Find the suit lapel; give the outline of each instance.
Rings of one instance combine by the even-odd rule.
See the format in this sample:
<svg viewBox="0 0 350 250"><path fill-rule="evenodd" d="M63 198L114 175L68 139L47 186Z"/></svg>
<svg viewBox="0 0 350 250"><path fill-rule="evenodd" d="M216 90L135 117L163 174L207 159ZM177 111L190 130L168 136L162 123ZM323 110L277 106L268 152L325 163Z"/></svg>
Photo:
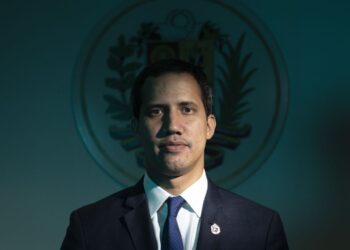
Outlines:
<svg viewBox="0 0 350 250"><path fill-rule="evenodd" d="M131 210L123 216L134 245L137 250L148 249L157 249L157 245L152 224L149 213L146 196L143 189L142 180L137 183L135 187L137 191L135 194L127 198L126 197L125 205L131 208Z"/></svg>
<svg viewBox="0 0 350 250"><path fill-rule="evenodd" d="M202 213L201 218L200 229L198 237L197 246L197 250L214 249L218 249L219 244L220 240L220 232L214 230L220 228L221 221L219 219L220 214L222 214L222 208L223 210L222 201L219 192L217 192L217 187L212 183L208 180L208 190L204 201Z"/></svg>

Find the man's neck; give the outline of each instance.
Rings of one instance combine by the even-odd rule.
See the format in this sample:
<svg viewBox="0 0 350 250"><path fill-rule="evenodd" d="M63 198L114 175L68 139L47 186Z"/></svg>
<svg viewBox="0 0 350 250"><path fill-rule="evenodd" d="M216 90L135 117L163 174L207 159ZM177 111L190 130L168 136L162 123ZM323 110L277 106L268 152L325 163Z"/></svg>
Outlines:
<svg viewBox="0 0 350 250"><path fill-rule="evenodd" d="M196 172L189 175L182 175L174 177L169 177L165 178L162 175L163 179L156 176L154 176L150 173L148 173L148 175L152 180L154 182L159 186L163 188L164 190L173 195L179 195L182 193L189 187L194 183L201 177L204 170L205 169L201 169L201 170Z"/></svg>

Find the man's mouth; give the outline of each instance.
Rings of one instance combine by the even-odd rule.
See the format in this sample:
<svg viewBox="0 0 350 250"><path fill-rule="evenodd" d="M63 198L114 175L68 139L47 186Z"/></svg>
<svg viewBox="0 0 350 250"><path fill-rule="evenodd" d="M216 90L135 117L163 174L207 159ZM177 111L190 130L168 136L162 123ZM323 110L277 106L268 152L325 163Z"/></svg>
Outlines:
<svg viewBox="0 0 350 250"><path fill-rule="evenodd" d="M184 150L188 147L188 144L184 142L177 142L168 141L160 143L159 147L162 151L170 153L176 153L180 152Z"/></svg>

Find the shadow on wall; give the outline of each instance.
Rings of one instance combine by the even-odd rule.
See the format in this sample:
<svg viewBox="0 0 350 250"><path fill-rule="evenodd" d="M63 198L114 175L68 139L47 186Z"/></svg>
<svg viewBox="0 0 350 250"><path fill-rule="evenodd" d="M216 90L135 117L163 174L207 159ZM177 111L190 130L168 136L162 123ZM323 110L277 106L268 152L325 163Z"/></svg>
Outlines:
<svg viewBox="0 0 350 250"><path fill-rule="evenodd" d="M346 93L343 99L338 97L332 99L336 101L324 101L325 107L318 107L318 126L314 130L314 146L315 154L320 156L320 158L327 170L329 182L329 193L325 195L328 204L324 205L330 208L327 212L323 227L318 235L318 239L314 239L314 243L320 242L323 245L318 249L350 249L349 237L350 229L350 195L349 193L350 187L350 106L346 100Z"/></svg>

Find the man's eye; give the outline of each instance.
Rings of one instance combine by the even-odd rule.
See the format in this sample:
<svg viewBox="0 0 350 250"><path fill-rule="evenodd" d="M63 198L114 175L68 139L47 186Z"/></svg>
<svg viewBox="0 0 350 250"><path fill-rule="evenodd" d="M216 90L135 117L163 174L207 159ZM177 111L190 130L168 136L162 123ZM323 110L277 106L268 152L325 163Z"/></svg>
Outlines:
<svg viewBox="0 0 350 250"><path fill-rule="evenodd" d="M194 111L194 109L190 107L183 107L182 110L183 113L186 114L192 114Z"/></svg>
<svg viewBox="0 0 350 250"><path fill-rule="evenodd" d="M163 113L161 109L159 108L154 108L152 109L148 112L148 115L152 117L153 117L161 115Z"/></svg>

